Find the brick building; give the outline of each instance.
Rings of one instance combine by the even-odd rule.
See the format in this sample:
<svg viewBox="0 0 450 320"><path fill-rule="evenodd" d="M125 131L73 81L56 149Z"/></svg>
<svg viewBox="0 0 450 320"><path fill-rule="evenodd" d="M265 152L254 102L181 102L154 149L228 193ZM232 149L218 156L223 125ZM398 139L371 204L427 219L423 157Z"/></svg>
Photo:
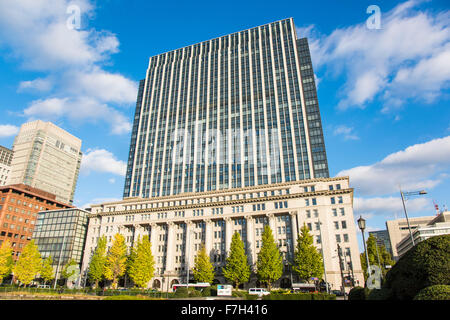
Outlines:
<svg viewBox="0 0 450 320"><path fill-rule="evenodd" d="M10 241L13 248L13 253L14 259L17 259L24 246L31 240L35 226L38 212L43 211L68 208L74 208L69 205L56 200L56 196L50 193L22 184L0 186L0 245L6 240Z"/></svg>

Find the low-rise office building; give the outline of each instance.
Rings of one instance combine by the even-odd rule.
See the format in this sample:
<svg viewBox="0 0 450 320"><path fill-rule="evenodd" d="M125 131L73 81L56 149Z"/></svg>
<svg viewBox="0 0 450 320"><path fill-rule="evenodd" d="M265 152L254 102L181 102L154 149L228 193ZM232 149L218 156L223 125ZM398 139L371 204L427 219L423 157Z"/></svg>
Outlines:
<svg viewBox="0 0 450 320"><path fill-rule="evenodd" d="M35 226L38 212L57 209L70 208L72 207L56 200L56 196L45 191L22 184L10 185L0 187L0 246L6 240L10 240L13 250L14 259L17 259L25 245L31 240Z"/></svg>
<svg viewBox="0 0 450 320"><path fill-rule="evenodd" d="M274 237L283 256L283 261L285 265L293 261L293 254L301 227L306 225L313 236L316 247L323 251L326 279L334 289L340 289L343 281L342 276L354 275L356 285L364 283L360 262L353 212L353 189L349 187L349 179L345 178L322 178L300 181L197 193L189 193L153 198L127 198L121 201L92 205L82 269L86 271L100 236L106 236L109 248L112 243L115 234L120 233L125 237L127 246L131 247L139 236L149 235L155 262L155 275L150 284L154 288L164 290L177 283L185 283L187 279L187 270L192 270L195 256L203 243L214 265L216 276L215 283L227 283L222 273L233 233L239 232L243 240L250 265L255 270L258 253L262 244L262 233L266 223L271 227ZM287 266L283 275L274 285L282 287L290 287L291 283L300 281ZM255 276L250 279L248 286L259 285ZM341 262L337 253L338 245L342 248Z"/></svg>
<svg viewBox="0 0 450 320"><path fill-rule="evenodd" d="M420 242L425 240L431 237L439 235L450 234L450 212L446 211L441 213L425 225L419 225L412 233L412 237L414 240L414 244L416 245ZM399 242L396 247L399 257L401 257L409 250L413 247L411 237L409 234Z"/></svg>
<svg viewBox="0 0 450 320"><path fill-rule="evenodd" d="M52 257L54 270L56 271L59 265L58 272L59 274L63 267L73 258L80 268L82 260L88 223L88 217L89 212L78 208L62 209L39 212L37 217L36 226L32 237L37 245L40 253L43 258Z"/></svg>
<svg viewBox="0 0 450 320"><path fill-rule="evenodd" d="M409 218L409 227L407 222L406 218L399 219L386 221L386 226L391 244L392 254L393 259L397 262L400 257L397 248L398 244L407 236L409 236L409 228L410 227L413 233L417 229L419 225L425 225L434 219L434 216L428 216L424 217L419 217Z"/></svg>

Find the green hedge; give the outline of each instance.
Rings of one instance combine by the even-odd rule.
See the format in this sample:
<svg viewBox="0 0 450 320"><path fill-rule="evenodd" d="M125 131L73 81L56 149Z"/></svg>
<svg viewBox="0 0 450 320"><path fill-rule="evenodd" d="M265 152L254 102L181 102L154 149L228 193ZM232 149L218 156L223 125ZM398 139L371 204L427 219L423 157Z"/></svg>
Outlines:
<svg viewBox="0 0 450 320"><path fill-rule="evenodd" d="M450 285L450 235L435 236L421 242L404 254L388 273L387 272L383 287L392 290L392 298L396 300L411 300L423 289L430 286L439 285Z"/></svg>
<svg viewBox="0 0 450 320"><path fill-rule="evenodd" d="M366 298L368 300L391 300L392 298L392 292L390 289L386 288L382 288L380 289L373 289L369 291L369 293Z"/></svg>
<svg viewBox="0 0 450 320"><path fill-rule="evenodd" d="M348 300L366 300L368 296L370 291L368 288L365 288L358 286L351 289L348 295Z"/></svg>
<svg viewBox="0 0 450 320"><path fill-rule="evenodd" d="M430 286L423 289L414 297L414 300L450 300L450 285L433 285L435 286Z"/></svg>
<svg viewBox="0 0 450 320"><path fill-rule="evenodd" d="M336 296L331 294L321 293L301 293L287 294L275 293L271 293L271 294L264 296L263 295L263 300L336 300Z"/></svg>
<svg viewBox="0 0 450 320"><path fill-rule="evenodd" d="M118 296L108 296L103 299L104 300L152 300L152 298L146 296L136 295L135 296L129 295L122 295Z"/></svg>

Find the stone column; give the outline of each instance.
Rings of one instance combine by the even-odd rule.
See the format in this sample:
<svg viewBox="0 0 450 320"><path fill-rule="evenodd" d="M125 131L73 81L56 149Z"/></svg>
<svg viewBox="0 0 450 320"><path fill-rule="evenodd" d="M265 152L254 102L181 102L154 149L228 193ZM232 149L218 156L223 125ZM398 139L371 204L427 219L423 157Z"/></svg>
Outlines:
<svg viewBox="0 0 450 320"><path fill-rule="evenodd" d="M190 256L192 255L193 250L191 250L192 246L192 239L191 235L192 227L192 221L185 221L186 226L185 233L185 264L186 272L191 266L190 262L191 260Z"/></svg>
<svg viewBox="0 0 450 320"><path fill-rule="evenodd" d="M247 245L248 251L247 253L249 257L249 262L251 266L255 263L256 263L256 252L254 236L254 219L252 216L248 215L244 217L246 218L247 231Z"/></svg>
<svg viewBox="0 0 450 320"><path fill-rule="evenodd" d="M291 222L291 233L292 237L293 249L291 249L292 251L296 247L298 234L297 231L297 220L298 214L297 216L297 211L293 211L288 214L290 214Z"/></svg>
<svg viewBox="0 0 450 320"><path fill-rule="evenodd" d="M212 240L213 242L212 235L212 223L211 219L206 219L204 220L205 224L205 247L207 255L210 256L211 251L212 247Z"/></svg>
<svg viewBox="0 0 450 320"><path fill-rule="evenodd" d="M157 227L156 223L151 223L150 226L150 238L152 255L155 257L156 255L156 248L157 238L156 231Z"/></svg>
<svg viewBox="0 0 450 320"><path fill-rule="evenodd" d="M142 226L138 224L134 224L133 227L133 232L134 230L133 237L133 243L131 245L134 247L139 239L142 240L142 231L143 227Z"/></svg>
<svg viewBox="0 0 450 320"><path fill-rule="evenodd" d="M167 238L166 245L167 243L166 258L166 272L172 272L173 270L173 262L174 242L174 235L175 237L174 230L174 223L172 222L168 222L167 225L168 226L167 233Z"/></svg>
<svg viewBox="0 0 450 320"><path fill-rule="evenodd" d="M232 219L229 217L224 218L224 219L226 226L225 246L226 251L226 255L228 255L230 249L232 237Z"/></svg>
<svg viewBox="0 0 450 320"><path fill-rule="evenodd" d="M269 221L269 225L272 230L275 241L277 238L277 236L275 224L275 218L273 213L268 213L266 215Z"/></svg>

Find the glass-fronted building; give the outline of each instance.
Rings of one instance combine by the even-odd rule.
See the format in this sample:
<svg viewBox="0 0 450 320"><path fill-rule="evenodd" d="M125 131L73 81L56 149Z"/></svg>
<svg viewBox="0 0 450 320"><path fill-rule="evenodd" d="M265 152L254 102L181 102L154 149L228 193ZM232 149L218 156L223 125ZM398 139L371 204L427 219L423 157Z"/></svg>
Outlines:
<svg viewBox="0 0 450 320"><path fill-rule="evenodd" d="M307 39L297 39L294 21L290 18L164 53L150 58L145 80L140 81L131 141L123 196L144 198L173 195L191 192L204 192L329 177L328 167L314 76Z"/></svg>
<svg viewBox="0 0 450 320"><path fill-rule="evenodd" d="M53 265L55 269L61 260L60 267L61 271L70 259L74 259L81 267L88 223L88 216L89 212L78 208L72 208L70 209L54 210L39 212L35 228L32 239L34 239L43 258L50 256L53 258Z"/></svg>

